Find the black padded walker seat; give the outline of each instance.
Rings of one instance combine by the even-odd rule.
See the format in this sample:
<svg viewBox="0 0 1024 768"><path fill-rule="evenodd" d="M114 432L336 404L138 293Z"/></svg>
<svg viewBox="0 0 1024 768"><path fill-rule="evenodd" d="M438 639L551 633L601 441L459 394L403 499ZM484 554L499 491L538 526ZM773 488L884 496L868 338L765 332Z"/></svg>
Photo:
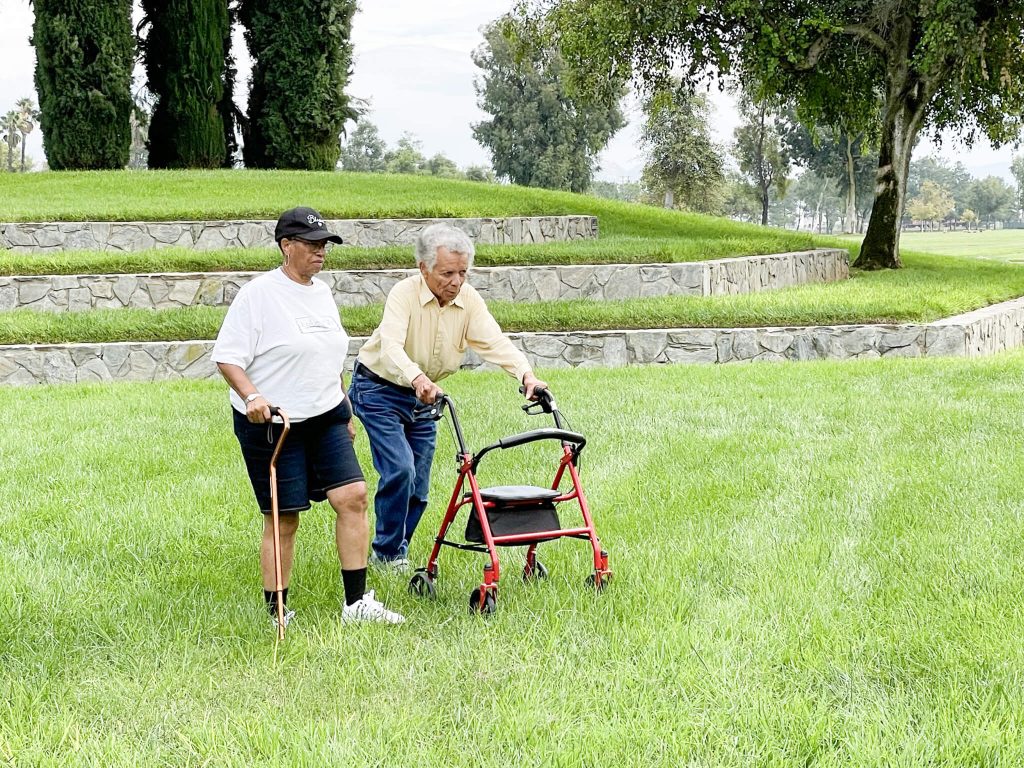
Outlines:
<svg viewBox="0 0 1024 768"><path fill-rule="evenodd" d="M508 503L534 501L550 501L562 494L560 491L528 485L507 485L480 489L482 500Z"/></svg>
<svg viewBox="0 0 1024 768"><path fill-rule="evenodd" d="M557 531L560 527L553 499L563 494L559 491L535 486L522 485L518 486L497 486L480 490L483 502L491 502L494 506L486 511L492 534L496 536ZM477 543L485 541L475 507L470 509L465 536L467 541ZM519 546L558 537L552 536L539 536L535 539L505 546Z"/></svg>

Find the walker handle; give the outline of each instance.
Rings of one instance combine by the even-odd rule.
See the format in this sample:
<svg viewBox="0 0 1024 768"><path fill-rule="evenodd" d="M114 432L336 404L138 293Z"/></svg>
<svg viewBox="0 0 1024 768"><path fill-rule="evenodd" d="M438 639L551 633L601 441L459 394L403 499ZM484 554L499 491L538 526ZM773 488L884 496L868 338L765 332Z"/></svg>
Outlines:
<svg viewBox="0 0 1024 768"><path fill-rule="evenodd" d="M484 455L496 449L502 450L541 440L560 440L564 446L571 445L574 458L579 456L587 441L583 435L573 432L557 428L543 428L540 429L505 437L477 452L473 460L472 467L474 472Z"/></svg>
<svg viewBox="0 0 1024 768"><path fill-rule="evenodd" d="M522 410L529 415L536 415L541 412L546 413L551 413L554 406L554 400L553 396L548 388L534 388L534 400L529 401L521 406ZM526 390L525 385L520 385L519 390L520 394L525 396Z"/></svg>

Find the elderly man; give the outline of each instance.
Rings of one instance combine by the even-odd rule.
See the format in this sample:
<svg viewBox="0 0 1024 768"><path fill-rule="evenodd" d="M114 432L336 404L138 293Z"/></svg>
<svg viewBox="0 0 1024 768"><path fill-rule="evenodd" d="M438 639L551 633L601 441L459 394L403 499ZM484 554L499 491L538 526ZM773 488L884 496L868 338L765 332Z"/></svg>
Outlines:
<svg viewBox="0 0 1024 768"><path fill-rule="evenodd" d="M532 397L535 389L547 386L536 378L525 356L505 337L477 291L465 282L474 256L474 245L462 231L441 223L425 228L416 242L416 260L420 272L397 283L387 297L382 322L361 349L353 372L349 393L353 408L369 438L373 463L380 476L375 501L376 526L371 563L406 571L409 542L425 509L436 436L436 421L414 421L413 412L418 403L432 403L442 392L437 382L459 369L467 346L475 350L483 359L504 369L526 387L526 397Z"/></svg>

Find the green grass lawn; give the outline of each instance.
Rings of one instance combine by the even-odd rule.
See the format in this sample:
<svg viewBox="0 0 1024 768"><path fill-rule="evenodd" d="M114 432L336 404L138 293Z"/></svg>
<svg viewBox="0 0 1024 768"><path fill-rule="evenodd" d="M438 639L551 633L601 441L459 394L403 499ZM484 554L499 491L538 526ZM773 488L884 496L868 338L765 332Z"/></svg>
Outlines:
<svg viewBox="0 0 1024 768"><path fill-rule="evenodd" d="M905 254L906 268L897 271L855 272L850 280L745 295L717 297L665 297L614 302L581 300L531 303L488 302L493 314L506 332L694 327L739 327L901 322L926 322L1024 295L1024 269L1003 263L909 253ZM212 339L219 329L227 308L195 307L169 310L124 309L55 314L24 310L0 313L0 344ZM382 305L342 309L342 321L350 335L369 335L381 319Z"/></svg>
<svg viewBox="0 0 1024 768"><path fill-rule="evenodd" d="M901 238L901 247L916 250L939 254L969 256L979 258L999 260L1024 259L1024 229L1005 229L974 232L921 233L904 233Z"/></svg>
<svg viewBox="0 0 1024 768"><path fill-rule="evenodd" d="M189 171L62 172L0 176L0 221L133 220L276 219L280 212L296 205L310 205L329 218L393 218L556 215L572 213L598 215L601 234L653 238L686 236L697 239L743 237L786 243L811 243L811 234L791 233L717 218L550 190L403 175L284 171Z"/></svg>
<svg viewBox="0 0 1024 768"><path fill-rule="evenodd" d="M1024 600L1024 423L1024 353L978 361L889 361L724 367L694 366L544 372L574 426L590 438L582 463L584 484L616 576L611 588L596 597L582 583L591 566L584 543L566 540L540 546L551 579L529 587L518 580L519 552L504 551L499 613L487 620L466 615L467 594L480 577L480 555L444 552L436 604L406 595L404 579L371 575L371 587L409 618L403 627L342 627L338 619L341 592L326 510L308 512L300 530L291 602L298 619L279 649L262 610L256 559L258 520L230 425L225 386L217 383L44 387L6 390L7 428L0 430L0 550L6 582L0 597L0 762L21 766L267 766L294 765L461 766L1010 766L1024 764ZM508 377L481 373L460 375L449 382L472 446L541 423L521 415ZM442 427L428 512L411 555L421 563L454 478L451 443ZM533 445L518 466L508 451L481 477L484 484L541 481L551 462ZM364 466L370 467L363 435L356 446Z"/></svg>
<svg viewBox="0 0 1024 768"><path fill-rule="evenodd" d="M920 251L937 254L960 256L997 260L1024 260L1024 229L1004 229L1003 230L939 232L904 232L901 236L901 249ZM847 242L854 240L859 243L863 236L843 238Z"/></svg>
<svg viewBox="0 0 1024 768"><path fill-rule="evenodd" d="M816 247L807 235L767 230L758 232L731 232L719 236L643 237L614 235L594 240L518 246L479 245L476 250L474 266L636 263L672 263L805 250ZM99 251L73 251L32 254L0 252L0 275L103 274L170 272L260 271L280 265L280 253L272 248L245 248L198 251L180 248L167 248L133 252ZM346 246L332 249L327 258L327 269L379 269L410 268L414 260L412 247L351 248Z"/></svg>

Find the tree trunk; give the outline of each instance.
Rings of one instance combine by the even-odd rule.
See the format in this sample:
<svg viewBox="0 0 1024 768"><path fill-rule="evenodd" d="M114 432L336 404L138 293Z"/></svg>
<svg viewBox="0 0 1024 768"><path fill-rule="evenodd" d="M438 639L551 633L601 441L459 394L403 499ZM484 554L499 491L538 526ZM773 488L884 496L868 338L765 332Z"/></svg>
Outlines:
<svg viewBox="0 0 1024 768"><path fill-rule="evenodd" d="M820 234L821 231L821 210L825 193L825 186L823 183L816 203L816 204L813 222L816 229Z"/></svg>
<svg viewBox="0 0 1024 768"><path fill-rule="evenodd" d="M769 206L769 195L767 190L762 190L761 199L762 207L761 226L767 226L768 222Z"/></svg>
<svg viewBox="0 0 1024 768"><path fill-rule="evenodd" d="M666 189L663 200L663 207L667 209L672 209L674 206L674 191L671 189Z"/></svg>
<svg viewBox="0 0 1024 768"><path fill-rule="evenodd" d="M846 133L846 160L848 179L848 184L846 204L846 213L844 231L845 234L853 234L856 230L856 222L857 218L856 209L856 177L850 135Z"/></svg>
<svg viewBox="0 0 1024 768"><path fill-rule="evenodd" d="M853 266L869 270L902 267L899 251L900 226L905 206L906 186L911 154L919 132L922 110L911 96L903 95L900 104L887 104L882 129L875 195L869 223L862 245L860 255Z"/></svg>
<svg viewBox="0 0 1024 768"><path fill-rule="evenodd" d="M926 80L911 70L913 18L905 15L893 30L894 42L889 51L885 101L882 117L879 157L872 211L859 256L852 266L868 270L902 267L899 251L900 227L906 201L906 186L911 155L922 125L926 108L937 86L948 73L935 71Z"/></svg>

